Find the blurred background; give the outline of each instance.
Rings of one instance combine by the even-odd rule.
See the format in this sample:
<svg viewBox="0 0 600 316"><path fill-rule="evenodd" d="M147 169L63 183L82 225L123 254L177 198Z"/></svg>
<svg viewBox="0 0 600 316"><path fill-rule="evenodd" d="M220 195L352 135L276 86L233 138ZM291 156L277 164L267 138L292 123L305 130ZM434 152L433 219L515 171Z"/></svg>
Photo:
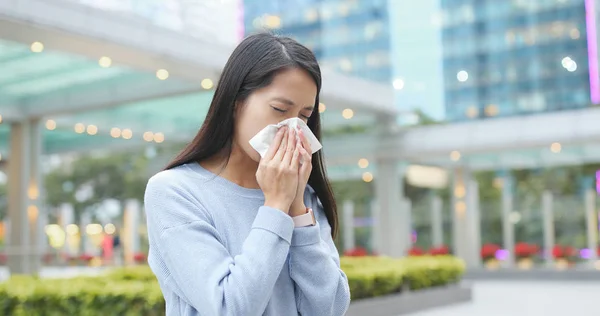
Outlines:
<svg viewBox="0 0 600 316"><path fill-rule="evenodd" d="M550 307L560 297L562 306L580 306L579 315L597 315L584 295L575 295L567 288L584 285L586 294L600 290L598 231L600 180L600 78L598 59L598 0L29 0L1 0L0 5L0 281L18 273L58 278L94 274L120 266L145 266L148 246L142 199L147 179L159 170L195 135L205 116L221 70L234 47L244 36L265 30L295 38L314 52L322 66L324 78L320 109L324 128L324 150L339 209L341 232L336 242L343 258L368 257L433 260L436 256L457 258L466 270L461 283L472 285L474 297L470 303L418 315L510 315L541 315L540 304L554 312L562 307ZM518 289L532 289L526 302ZM550 279L554 282L540 288L538 282Z"/></svg>

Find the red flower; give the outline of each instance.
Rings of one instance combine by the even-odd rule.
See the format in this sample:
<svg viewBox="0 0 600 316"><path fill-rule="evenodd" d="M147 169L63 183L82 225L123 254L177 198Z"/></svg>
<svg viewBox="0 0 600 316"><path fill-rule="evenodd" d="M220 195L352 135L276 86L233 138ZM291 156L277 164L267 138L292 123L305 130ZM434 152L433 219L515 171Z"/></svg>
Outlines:
<svg viewBox="0 0 600 316"><path fill-rule="evenodd" d="M81 255L80 255L79 259L82 261L87 262L91 261L93 258L93 256L88 254L83 254Z"/></svg>
<svg viewBox="0 0 600 316"><path fill-rule="evenodd" d="M445 255L449 254L449 250L447 246L443 245L442 246L434 248L431 248L429 251L430 254L435 256L436 255Z"/></svg>
<svg viewBox="0 0 600 316"><path fill-rule="evenodd" d="M540 248L539 246L534 244L530 244L531 250L533 255L538 254L540 252Z"/></svg>
<svg viewBox="0 0 600 316"><path fill-rule="evenodd" d="M7 261L7 255L3 253L0 253L0 264L5 264Z"/></svg>
<svg viewBox="0 0 600 316"><path fill-rule="evenodd" d="M363 248L359 247L357 247L345 251L344 254L344 256L367 256L368 254L367 250Z"/></svg>
<svg viewBox="0 0 600 316"><path fill-rule="evenodd" d="M552 254L554 258L558 259L565 258L569 258L577 256L578 252L577 251L574 247L568 246L555 245L552 250Z"/></svg>
<svg viewBox="0 0 600 316"><path fill-rule="evenodd" d="M499 246L495 244L485 244L482 246L481 253L481 257L485 260L491 259L495 258L496 254L496 252L500 250L500 246Z"/></svg>
<svg viewBox="0 0 600 316"><path fill-rule="evenodd" d="M408 255L411 256L420 256L424 255L424 251L420 248L416 247L413 247L408 251Z"/></svg>
<svg viewBox="0 0 600 316"><path fill-rule="evenodd" d="M135 253L133 257L134 261L140 263L138 262L142 262L146 261L146 254L141 252L137 252L139 253Z"/></svg>
<svg viewBox="0 0 600 316"><path fill-rule="evenodd" d="M516 257L521 258L527 258L533 256L538 252L538 248L537 245L522 242L515 244L515 248L514 250Z"/></svg>
<svg viewBox="0 0 600 316"><path fill-rule="evenodd" d="M552 250L552 254L554 258L563 258L565 255L564 251L562 246L558 245L555 245Z"/></svg>

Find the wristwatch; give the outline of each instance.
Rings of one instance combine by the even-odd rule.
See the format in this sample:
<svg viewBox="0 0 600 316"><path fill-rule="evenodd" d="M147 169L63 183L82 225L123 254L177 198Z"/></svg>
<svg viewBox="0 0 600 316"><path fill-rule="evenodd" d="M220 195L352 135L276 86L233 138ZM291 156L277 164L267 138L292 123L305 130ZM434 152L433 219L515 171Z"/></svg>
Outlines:
<svg viewBox="0 0 600 316"><path fill-rule="evenodd" d="M307 208L307 212L305 214L293 217L292 218L294 223L294 227L301 227L312 226L316 225L316 222L314 214L312 209L311 208Z"/></svg>

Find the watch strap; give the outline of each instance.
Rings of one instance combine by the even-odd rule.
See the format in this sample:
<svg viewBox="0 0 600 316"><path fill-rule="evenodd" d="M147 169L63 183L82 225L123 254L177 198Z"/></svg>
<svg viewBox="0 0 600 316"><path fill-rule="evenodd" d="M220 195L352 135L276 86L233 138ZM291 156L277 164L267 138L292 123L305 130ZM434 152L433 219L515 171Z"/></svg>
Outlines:
<svg viewBox="0 0 600 316"><path fill-rule="evenodd" d="M313 210L311 208L307 208L307 212L304 214L297 216L292 217L294 223L294 227L301 227L312 226L316 225L316 221L315 219Z"/></svg>

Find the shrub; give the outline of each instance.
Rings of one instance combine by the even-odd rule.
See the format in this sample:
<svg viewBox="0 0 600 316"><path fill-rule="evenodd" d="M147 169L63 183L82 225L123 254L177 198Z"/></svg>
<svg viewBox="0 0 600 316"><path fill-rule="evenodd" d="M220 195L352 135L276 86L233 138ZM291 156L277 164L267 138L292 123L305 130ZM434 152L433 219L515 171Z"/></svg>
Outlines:
<svg viewBox="0 0 600 316"><path fill-rule="evenodd" d="M98 277L81 277L70 279L39 279L32 277L13 277L8 281L0 285L0 315L24 316L33 315L121 315L164 315L165 305L163 298L157 283L138 280L121 280Z"/></svg>
<svg viewBox="0 0 600 316"><path fill-rule="evenodd" d="M408 257L400 259L393 259L385 257L363 257L359 258L345 257L341 259L341 266L347 275L351 291L352 299L358 299L377 296L399 292L404 288L414 290L453 283L458 281L466 268L463 261L455 257L439 255L440 256L424 256Z"/></svg>
<svg viewBox="0 0 600 316"><path fill-rule="evenodd" d="M0 284L0 315L26 316L31 315L123 315L128 316L149 315L165 315L165 305L161 291L154 275L148 266L139 266L112 270L102 276L92 277L80 277L68 279L40 279L28 276L14 276L6 282ZM424 256L395 259L384 257L341 257L341 266L347 275L353 300L396 293L406 289L416 290L428 287L443 285L458 281L464 270L464 263L455 257L439 255L441 256Z"/></svg>

